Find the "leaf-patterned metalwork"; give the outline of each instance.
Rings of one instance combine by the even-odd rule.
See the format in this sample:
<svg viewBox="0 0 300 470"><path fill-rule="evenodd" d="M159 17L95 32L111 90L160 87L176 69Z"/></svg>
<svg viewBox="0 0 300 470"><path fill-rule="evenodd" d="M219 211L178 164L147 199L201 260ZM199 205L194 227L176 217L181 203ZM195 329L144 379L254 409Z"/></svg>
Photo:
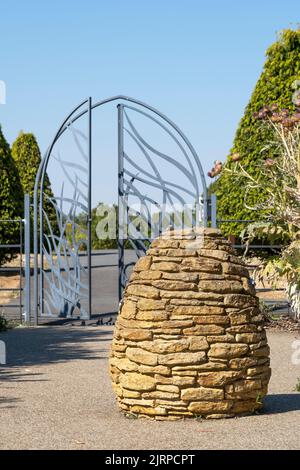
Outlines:
<svg viewBox="0 0 300 470"><path fill-rule="evenodd" d="M167 123L142 109L126 105L122 105L121 110L123 117L118 121L121 122L123 135L122 141L123 151L119 158L123 159L121 166L123 173L121 193L122 197L119 203L123 205L124 216L123 221L124 226L120 229L122 233L128 233L128 239L138 258L144 255L151 237L150 235L142 237L136 230L133 219L137 217L144 222L144 227L149 227L149 231L156 236L162 232L162 222L166 215L166 207L173 208L173 217L178 220L182 217L182 211L186 210L187 198L194 204L195 210L191 212L191 225L195 226L200 225L202 217L200 213L201 209L201 176L202 168L196 155L185 145L180 135ZM133 121L139 114L164 131L175 144L179 152L179 158L163 152L157 148L144 137ZM170 176L165 176L161 169L162 164L174 169L182 175L179 181L184 181L185 184L169 180ZM128 278L129 268L132 264L123 262L123 268L121 274L121 282L122 290L125 286ZM126 148L127 138L134 144L136 151L135 155L131 157ZM151 215L150 206L155 206L160 214L156 222ZM132 207L132 200L139 201L141 210L135 211ZM153 188L159 193L155 200L151 194ZM124 261L124 256L121 252L120 256ZM125 250L122 244L120 250Z"/></svg>
<svg viewBox="0 0 300 470"><path fill-rule="evenodd" d="M91 211L92 111L108 103L118 102L118 201L119 223L118 227L119 265L119 299L126 284L131 264L125 261L125 237L139 258L144 254L152 234L159 234L166 212L166 205L182 207L187 200L191 200L195 208L192 212L192 224L199 225L201 221L199 207L200 199L203 198L203 225L207 223L207 190L202 166L195 150L181 130L166 116L154 108L138 100L123 95L119 95L92 104L91 98L83 101L63 121L41 163L36 178L34 197L34 312L36 324L40 316L52 316L73 317L75 310L79 311L81 318L91 318ZM62 183L60 194L49 199L43 192L45 174L50 160L55 161L66 184ZM143 136L137 117L144 119L166 135L179 152L178 157L170 151L162 151L155 139ZM56 145L67 131L71 135L76 148L76 155L69 161L56 150ZM137 217L145 225L146 235L142 238L132 221ZM180 175L179 181L175 181L171 171L165 175L162 168L169 167L177 170ZM79 214L87 216L87 231L76 221ZM74 124L87 118L87 133L83 132ZM50 219L45 202L54 208L56 216L55 223ZM87 251L87 266L83 261L80 251L81 244L85 244ZM160 214L156 221L151 218L151 204L155 207ZM136 147L133 155L127 145L129 141ZM139 201L139 210L133 206L133 201ZM128 237L123 235L129 231Z"/></svg>
<svg viewBox="0 0 300 470"><path fill-rule="evenodd" d="M39 224L40 237L39 252L40 258L38 304L40 317L55 317L70 318L75 315L84 318L89 318L89 304L90 292L89 275L90 267L85 261L87 257L82 250L88 253L90 246L90 232L77 221L85 215L87 222L90 217L90 136L74 126L74 113L64 122L62 129L67 133L71 140L76 153L76 161L70 161L62 157L56 145L60 140L60 133L56 137L45 158L38 178L36 192L40 189L39 204L35 222ZM49 197L43 192L43 183L49 158L55 163L58 174L61 180L61 187L60 194ZM49 217L49 206L52 207L56 216L54 220ZM84 106L89 106L90 102L84 102ZM35 243L35 255L37 249Z"/></svg>

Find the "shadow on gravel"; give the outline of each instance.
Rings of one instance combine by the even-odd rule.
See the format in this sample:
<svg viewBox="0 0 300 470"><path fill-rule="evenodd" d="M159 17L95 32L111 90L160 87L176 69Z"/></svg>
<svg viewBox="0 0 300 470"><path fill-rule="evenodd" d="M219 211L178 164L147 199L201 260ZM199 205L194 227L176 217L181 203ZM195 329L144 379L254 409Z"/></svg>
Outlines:
<svg viewBox="0 0 300 470"><path fill-rule="evenodd" d="M29 371L24 373L24 369L15 369L15 367L12 371L11 369L5 370L6 369L4 367L0 369L0 383L3 389L3 383L8 380L11 382L36 382L47 381L47 379L42 379L43 374L39 373L32 373Z"/></svg>
<svg viewBox="0 0 300 470"><path fill-rule="evenodd" d="M101 359L107 359L108 347L101 348L101 342L109 340L112 336L112 330L108 331L101 330L101 327L95 327L94 331L83 327L61 327L48 327L21 329L15 329L1 336L6 343L7 357L7 366L19 377L23 375L18 373L18 367L25 367L78 360ZM6 374L6 377L0 372L0 381L3 376L7 380L16 380L13 374ZM5 375L5 366L2 370ZM24 374L29 379L29 374ZM90 343L92 347L88 347Z"/></svg>
<svg viewBox="0 0 300 470"><path fill-rule="evenodd" d="M300 394L293 393L295 394L279 394L269 395L265 398L264 403L264 414L271 414L284 413L292 411L300 411Z"/></svg>
<svg viewBox="0 0 300 470"><path fill-rule="evenodd" d="M14 408L16 407L15 404L21 402L22 400L15 398L0 397L0 410L6 408Z"/></svg>

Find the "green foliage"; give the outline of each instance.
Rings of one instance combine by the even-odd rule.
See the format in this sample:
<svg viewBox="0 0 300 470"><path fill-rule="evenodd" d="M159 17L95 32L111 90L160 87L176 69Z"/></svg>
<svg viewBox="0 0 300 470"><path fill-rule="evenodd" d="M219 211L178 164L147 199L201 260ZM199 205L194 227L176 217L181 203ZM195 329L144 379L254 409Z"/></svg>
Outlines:
<svg viewBox="0 0 300 470"><path fill-rule="evenodd" d="M9 145L5 139L0 126L0 219L18 219L23 217L23 193L18 171L14 161L12 157ZM0 244L15 244L19 243L19 223L4 222L0 224ZM6 260L11 258L14 253L10 250L6 250L0 249L0 264Z"/></svg>
<svg viewBox="0 0 300 470"><path fill-rule="evenodd" d="M118 244L117 236L118 232L118 206L114 204L113 206L107 206L103 203L99 203L98 206L92 209L92 217L91 234L92 248L93 250L106 249L118 249ZM82 213L77 216L75 220L77 226L75 230L75 240L81 250L86 250L86 246L87 216ZM72 247L73 241L72 226L69 225L66 232L69 243ZM125 249L132 249L133 247L128 239L125 242ZM108 233L108 225L109 215L110 213L112 218L110 221L110 233ZM148 241L143 240L146 246L150 245ZM80 239L84 240L82 244L80 244ZM102 235L105 235L102 239Z"/></svg>
<svg viewBox="0 0 300 470"><path fill-rule="evenodd" d="M300 289L300 240L295 240L282 252L281 257L273 257L269 259L265 266L262 274L269 278L270 280L274 279L275 283L279 277L285 277L289 284L295 284Z"/></svg>
<svg viewBox="0 0 300 470"><path fill-rule="evenodd" d="M32 201L33 201L35 181L36 176L41 160L41 153L35 136L31 133L27 133L21 132L15 141L12 146L12 156L19 173L20 180L22 185L24 194L26 193L30 195ZM56 214L53 206L47 197L51 198L53 195L50 182L47 173L44 179L44 193L46 196L44 199L44 207L46 211L53 228L55 229L56 225ZM45 223L45 230L47 229Z"/></svg>
<svg viewBox="0 0 300 470"><path fill-rule="evenodd" d="M246 108L245 113L238 127L230 155L239 154L243 165L250 175L255 175L257 171L257 163L261 158L261 153L272 137L271 130L262 126L253 115L258 112L264 106L276 103L280 109L284 108L294 111L294 106L291 97L295 80L300 79L300 31L284 30L276 42L267 50L265 63L263 71L257 83L249 103ZM253 206L260 200L264 199L264 192L255 190L246 193L242 174L238 185L236 177L224 171L219 178L211 185L210 192L216 192L218 200L218 219L264 220L264 211L253 211L245 207L245 197L249 206ZM238 223L222 224L222 229L225 234L231 234L239 235L244 226ZM235 164L229 156L226 164L229 168ZM265 158L274 156L270 148L270 155L264 154Z"/></svg>
<svg viewBox="0 0 300 470"><path fill-rule="evenodd" d="M114 239L106 238L108 239L99 239L97 232L97 226L103 219L107 218L107 213L103 212L99 213L98 208L94 208L92 211L92 228L91 226L92 248L95 249L117 249L118 245L116 237L117 231L117 220L116 223L116 230ZM114 210L116 215L118 215L117 206L113 204ZM100 203L97 207L101 207Z"/></svg>
<svg viewBox="0 0 300 470"><path fill-rule="evenodd" d="M117 231L114 235L115 238L99 239L97 233L97 229L98 223L107 217L107 214L104 212L99 215L98 207L103 206L100 202L97 207L92 209L92 219L91 234L92 248L93 250L100 249L117 249L118 245L116 237ZM83 242L80 246L80 240L86 241L85 231L87 230L87 218L86 214L79 214L75 220L77 227L75 231L75 239L77 244L79 244L81 250L86 250L86 244ZM72 246L72 229L71 225L67 227L67 239ZM117 206L113 205L114 209L117 215Z"/></svg>
<svg viewBox="0 0 300 470"><path fill-rule="evenodd" d="M272 245L279 245L282 243L286 244L291 241L289 232L283 223L282 226L274 223L275 222L255 222L250 224L245 227L240 234L241 239L246 246L246 251L248 251L248 247L254 240L257 242L267 240Z"/></svg>

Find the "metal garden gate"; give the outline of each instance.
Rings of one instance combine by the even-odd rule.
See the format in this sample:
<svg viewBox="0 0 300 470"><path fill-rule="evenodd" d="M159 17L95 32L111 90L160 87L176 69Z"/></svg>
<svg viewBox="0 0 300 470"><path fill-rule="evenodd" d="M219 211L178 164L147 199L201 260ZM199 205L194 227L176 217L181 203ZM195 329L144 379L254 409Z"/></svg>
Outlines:
<svg viewBox="0 0 300 470"><path fill-rule="evenodd" d="M112 102L117 102L118 150L118 210L119 298L126 283L129 265L124 258L125 240L129 243L139 258L144 254L151 235L158 235L162 229L162 221L166 213L165 205L183 205L188 199L193 207L191 212L194 226L207 225L208 199L204 173L197 153L185 135L170 119L154 108L136 99L120 95L94 103L88 98L78 105L66 118L58 130L42 161L36 177L34 200L34 311L35 322L42 317L72 317L76 309L82 319L89 319L92 314L91 267L91 256L92 204L91 193L93 150L92 146L93 114L97 108ZM55 162L58 176L63 176L60 192L56 194L47 194L45 190L46 173L50 161ZM170 147L167 151L159 148L159 141L151 141L143 136L136 123L138 119L143 121L145 129L162 133L168 140ZM74 151L70 152L70 147L66 147L62 152L57 150L58 144L66 134L71 138ZM137 236L133 222L136 217L149 228L143 236ZM149 218L151 205L157 208L158 218ZM86 217L86 229L78 222ZM177 174L177 181L172 176L175 170ZM138 202L140 209L135 209Z"/></svg>

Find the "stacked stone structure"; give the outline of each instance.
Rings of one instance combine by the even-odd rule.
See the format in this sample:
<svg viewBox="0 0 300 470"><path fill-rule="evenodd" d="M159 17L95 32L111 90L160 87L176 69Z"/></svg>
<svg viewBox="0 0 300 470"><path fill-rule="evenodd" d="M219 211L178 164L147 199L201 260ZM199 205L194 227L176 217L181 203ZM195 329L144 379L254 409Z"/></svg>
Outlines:
<svg viewBox="0 0 300 470"><path fill-rule="evenodd" d="M223 238L218 230L206 228L195 231L170 232L153 241L146 255L137 262L125 291L115 329L110 360L110 372L119 407L126 413L155 418L159 420L193 417L222 418L251 413L260 408L267 389L270 376L269 349L257 298L246 268L228 241Z"/></svg>

